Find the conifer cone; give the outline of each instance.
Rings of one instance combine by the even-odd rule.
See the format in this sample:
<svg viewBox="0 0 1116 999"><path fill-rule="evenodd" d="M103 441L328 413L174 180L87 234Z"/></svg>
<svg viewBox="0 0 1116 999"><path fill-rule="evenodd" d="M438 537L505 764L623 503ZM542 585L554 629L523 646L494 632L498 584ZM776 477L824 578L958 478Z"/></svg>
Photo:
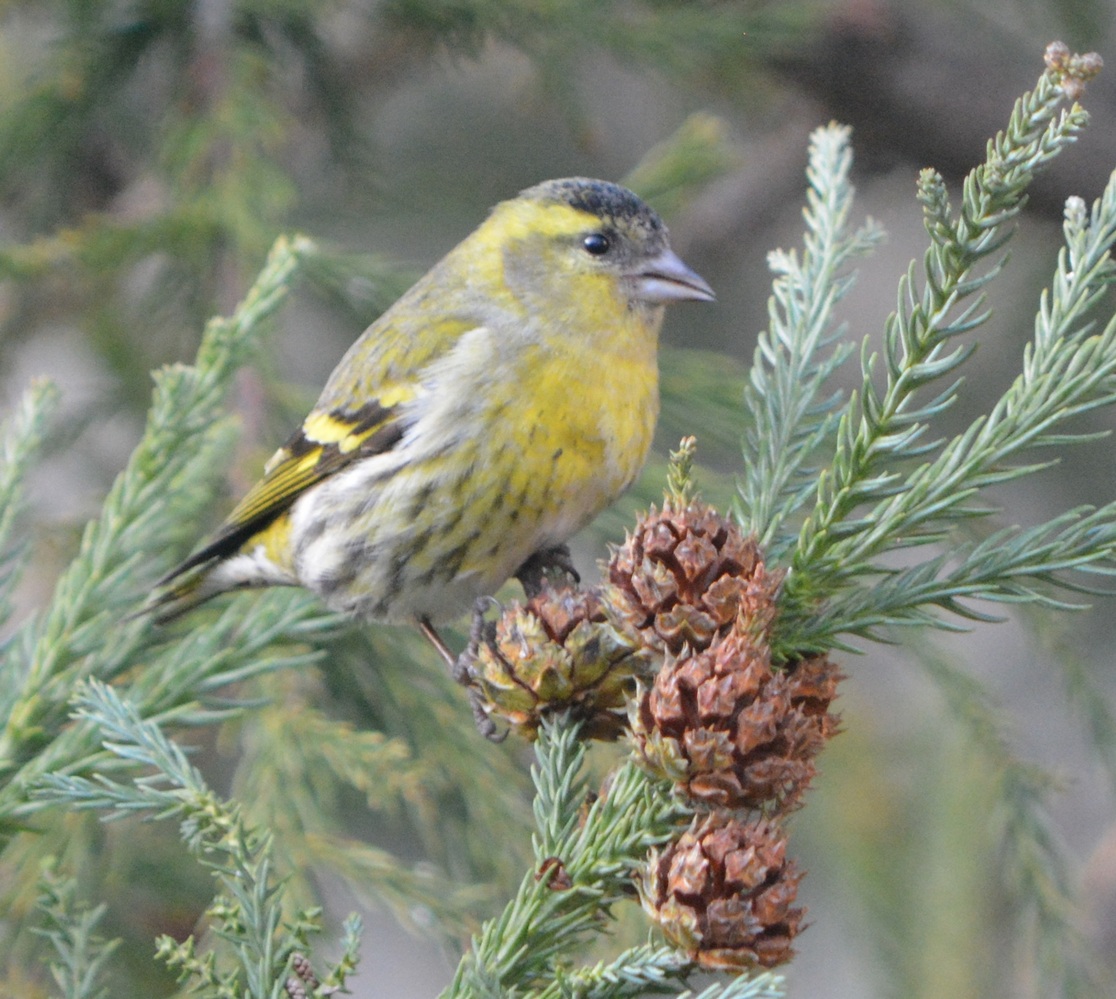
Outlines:
<svg viewBox="0 0 1116 999"><path fill-rule="evenodd" d="M771 815L793 809L816 773L814 757L838 727L838 717L828 711L841 675L831 661L820 655L774 671L767 642L751 629L742 614L735 627L705 650L668 660L631 711L631 726L641 756L650 769L676 782L689 797L706 805L734 809L760 809Z"/></svg>
<svg viewBox="0 0 1116 999"><path fill-rule="evenodd" d="M740 971L759 965L770 968L785 962L793 955L792 942L799 930L806 909L794 906L801 874L786 856L786 836L781 827L765 819L743 822L728 812L718 811L696 818L690 828L660 853L652 853L640 890L644 908L658 922L668 939L704 967Z"/></svg>
<svg viewBox="0 0 1116 999"><path fill-rule="evenodd" d="M572 708L584 721L583 733L587 738L614 739L627 728L627 705L635 691L635 676L649 676L649 652L637 648L608 621L599 591L545 586L524 605L511 603L491 626L472 666L476 683L485 699L490 714L509 723L527 738L535 738L544 711Z"/></svg>
<svg viewBox="0 0 1116 999"><path fill-rule="evenodd" d="M757 542L744 536L733 521L697 500L680 507L669 500L660 513L653 508L638 523L623 545L614 549L608 567L608 582L605 595L617 623L649 646L679 656L685 648L696 652L709 647L716 637L729 629L743 610L756 625L766 628L774 615L774 602L781 576L766 572Z"/></svg>

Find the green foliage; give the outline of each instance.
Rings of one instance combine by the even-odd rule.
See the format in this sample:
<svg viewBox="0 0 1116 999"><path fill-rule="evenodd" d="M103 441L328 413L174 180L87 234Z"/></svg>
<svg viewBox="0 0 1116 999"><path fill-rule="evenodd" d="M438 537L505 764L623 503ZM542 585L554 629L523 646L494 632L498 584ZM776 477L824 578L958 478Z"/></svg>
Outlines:
<svg viewBox="0 0 1116 999"><path fill-rule="evenodd" d="M977 265L1003 251L1031 178L1078 136L1087 118L1080 106L1060 112L1061 78L1051 71L1016 106L1007 130L989 144L986 161L966 177L962 207L955 218L939 174L923 170L918 190L931 243L923 263L921 294L915 262L901 283L898 309L887 321L881 356L863 342L860 389L838 409L837 397L822 398L826 383L845 356L844 345L832 346L829 311L846 286L840 266L871 242L871 230L844 235L849 194L843 135L832 129L815 137L811 163L815 179L802 265L791 255L778 255L772 328L761 340L746 399L756 422L746 441L740 517L779 555L790 552L777 641L785 656L845 644L842 635L880 637L889 626L949 623L934 608L980 619L966 599L1058 604L1050 589L1082 589L1071 570L1111 574L1116 506L1075 510L1031 529L1006 529L977 544L962 544L900 570L888 566L885 555L941 542L964 520L991 514L982 492L1047 467L1048 461L1017 462L1032 449L1064 446L1088 437L1062 425L1116 399L1116 319L1096 331L1092 315L1116 269L1110 253L1116 234L1116 179L1089 214L1080 199L1070 199L1064 228L1066 240L1049 293L1045 293L1019 377L992 409L950 440L927 440L934 420L956 400L958 371L974 348L958 339L986 321L980 291L1002 269L1003 257L980 272ZM824 444L836 449L830 464L815 470L808 464ZM814 505L797 529L785 524L814 494Z"/></svg>
<svg viewBox="0 0 1116 999"><path fill-rule="evenodd" d="M39 382L26 391L18 408L0 429L0 620L7 620L12 612L10 597L26 561L26 547L16 541L16 529L23 510L23 488L25 476L41 447L47 424L58 401L58 390L49 382Z"/></svg>
<svg viewBox="0 0 1116 999"><path fill-rule="evenodd" d="M105 999L109 992L98 986L102 970L120 941L105 941L95 932L107 906L103 904L90 908L80 900L74 879L60 879L49 869L44 872L40 883L41 893L37 905L43 916L44 926L36 932L49 941L56 957L51 963L51 971L62 995L67 999Z"/></svg>
<svg viewBox="0 0 1116 999"><path fill-rule="evenodd" d="M755 60L741 59L739 41L747 33L750 54L789 48L811 22L810 3L670 4L641 1L631 9L584 0L548 4L401 0L372 5L238 0L212 7L151 0L132 0L112 5L56 0L49 4L11 3L0 9L8 35L10 93L0 92L0 188L17 245L0 247L0 276L19 279L19 300L8 331L28 336L65 303L121 385L120 397L137 410L143 406L147 371L170 358L182 356L205 317L228 308L278 235L300 222L314 198L319 212L339 213L338 203L357 206L377 198L380 181L372 174L377 153L363 126L369 108L383 108L407 77L449 50L456 58L479 57L488 43L500 43L531 58L541 87L574 122L583 116L573 85L586 61L612 55L695 86L743 86L755 77ZM399 265L367 257L361 270L377 285L396 286ZM716 145L699 140L691 151L691 173ZM697 117L694 129L710 128L710 117ZM0 357L14 340L0 341Z"/></svg>
<svg viewBox="0 0 1116 999"><path fill-rule="evenodd" d="M6 720L0 739L0 771L6 778L0 793L0 827L6 828L27 810L26 791L41 774L96 756L99 741L92 727L69 725L70 696L83 678L116 679L150 655L162 669L147 671L134 681L145 715L196 724L207 720L209 710L198 703L209 691L281 662L260 654L279 629L310 634L330 625L303 600L300 612L297 600L259 606L252 628L226 614L211 634L193 633L183 646L161 648L148 620L125 617L136 609L136 579L149 554L184 534L191 511L205 501L230 431L223 414L223 397L234 371L246 359L251 335L280 303L305 242L283 242L234 319L210 323L199 352L200 368L174 367L159 372L147 433L108 496L101 516L84 531L79 553L57 583L55 597L46 613L27 622L11 639L0 684L0 712ZM170 511L159 499L172 492L182 499L178 514ZM305 651L285 657L289 666L308 661ZM249 640L238 647L227 640L233 630ZM111 627L113 642L104 641Z"/></svg>
<svg viewBox="0 0 1116 999"><path fill-rule="evenodd" d="M662 216L669 218L679 213L686 203L709 183L738 165L741 155L730 143L725 122L710 113L694 113L669 138L650 150L624 179L624 184L655 206Z"/></svg>
<svg viewBox="0 0 1116 999"><path fill-rule="evenodd" d="M683 77L712 72L728 79L739 73L737 40L744 31L755 35L757 44L777 48L799 41L810 22L808 4L756 3L735 5L708 3L674 4L643 0L625 9L588 0L561 0L543 5L524 0L485 0L447 3L442 0L392 0L384 5L383 18L451 49L476 53L486 41L497 39L521 49L542 61L581 54L587 46L595 50L602 49Z"/></svg>
<svg viewBox="0 0 1116 999"><path fill-rule="evenodd" d="M89 722L103 734L106 749L135 768L152 772L127 783L115 782L100 773L91 778L53 773L45 775L35 795L40 800L104 812L109 820L137 813L159 819L178 819L186 848L214 875L220 890L207 912L212 932L227 944L236 964L227 971L218 967L213 952L198 958L193 937L181 944L164 935L158 943L158 955L180 973L180 981L196 977L195 989L223 999L244 996L262 999L276 997L297 953L306 949L308 934L317 928L317 911L300 911L291 924L285 926L271 859L271 838L246 826L239 807L222 802L208 787L200 771L189 763L183 750L166 738L155 723L144 720L108 686L90 679L75 696L76 716ZM327 981L343 987L345 971L356 959L351 953Z"/></svg>
<svg viewBox="0 0 1116 999"><path fill-rule="evenodd" d="M980 684L939 656L927 652L919 658L973 744L992 767L997 781L996 799L1002 803L1000 841L1003 847L1004 882L1013 892L1018 911L1025 913L1030 924L1021 920L1036 951L1036 965L1069 995L1088 995L1101 987L1090 979L1089 964L1074 914L1076 889L1064 848L1054 829L1047 805L1054 778L1042 770L1017 759L1004 735L1002 722Z"/></svg>
<svg viewBox="0 0 1116 999"><path fill-rule="evenodd" d="M794 252L774 251L768 260L776 277L769 305L770 329L760 335L744 398L752 419L746 431L746 453L737 512L742 524L759 539L770 557L780 562L797 534L788 521L815 494L818 470L809 463L832 437L839 414L840 395L820 398L826 383L851 353L851 345L839 339L844 329L834 323L834 309L851 286L852 277L842 273L850 259L875 247L883 233L869 223L851 235L845 233L854 193L848 179L852 164L848 129L833 127L814 133L808 169L807 231L801 261Z"/></svg>

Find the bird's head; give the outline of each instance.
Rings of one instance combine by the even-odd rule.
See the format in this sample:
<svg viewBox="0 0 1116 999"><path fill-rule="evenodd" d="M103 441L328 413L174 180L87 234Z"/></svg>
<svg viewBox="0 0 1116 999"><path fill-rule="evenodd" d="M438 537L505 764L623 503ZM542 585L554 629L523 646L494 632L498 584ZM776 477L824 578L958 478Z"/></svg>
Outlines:
<svg viewBox="0 0 1116 999"><path fill-rule="evenodd" d="M584 302L592 299L595 291L623 297L631 306L656 307L682 300L712 301L715 295L709 285L677 256L669 245L667 229L658 214L630 190L611 182L582 178L550 180L525 190L517 197L497 205L484 227L502 252L504 277L512 291L530 298L545 296L551 301L576 299Z"/></svg>

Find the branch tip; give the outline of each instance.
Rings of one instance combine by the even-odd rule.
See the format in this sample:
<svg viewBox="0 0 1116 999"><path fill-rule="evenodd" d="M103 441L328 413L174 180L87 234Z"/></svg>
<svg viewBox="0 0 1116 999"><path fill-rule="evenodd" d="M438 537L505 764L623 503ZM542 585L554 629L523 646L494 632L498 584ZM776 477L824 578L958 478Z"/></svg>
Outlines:
<svg viewBox="0 0 1116 999"><path fill-rule="evenodd" d="M1047 45L1044 54L1044 59L1050 73L1056 80L1067 98L1074 101L1079 100L1084 94L1087 84L1099 74L1103 67L1103 59L1097 52L1090 52L1082 54L1073 53L1064 42L1054 41Z"/></svg>

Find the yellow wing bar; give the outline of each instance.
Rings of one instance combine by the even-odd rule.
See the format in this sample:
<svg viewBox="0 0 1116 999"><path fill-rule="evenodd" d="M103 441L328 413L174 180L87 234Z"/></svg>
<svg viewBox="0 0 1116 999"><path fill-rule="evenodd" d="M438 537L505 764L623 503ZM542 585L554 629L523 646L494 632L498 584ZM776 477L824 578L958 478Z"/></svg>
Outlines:
<svg viewBox="0 0 1116 999"><path fill-rule="evenodd" d="M386 452L397 444L403 432L398 422L398 407L385 407L373 401L352 413L313 411L303 425L269 461L263 478L247 493L212 539L160 581L161 586L195 567L233 553L287 509L310 487L360 458Z"/></svg>

